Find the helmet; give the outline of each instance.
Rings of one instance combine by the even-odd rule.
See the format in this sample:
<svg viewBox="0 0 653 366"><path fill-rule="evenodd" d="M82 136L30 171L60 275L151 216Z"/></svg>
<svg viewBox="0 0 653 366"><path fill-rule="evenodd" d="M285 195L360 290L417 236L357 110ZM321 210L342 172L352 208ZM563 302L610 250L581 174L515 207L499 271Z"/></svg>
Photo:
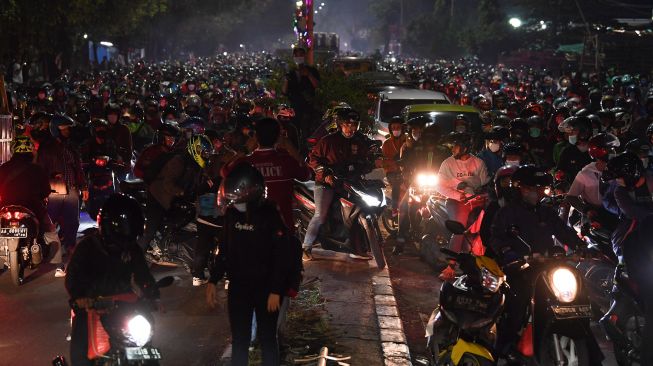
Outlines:
<svg viewBox="0 0 653 366"><path fill-rule="evenodd" d="M422 129L433 124L433 122L428 116L422 115L421 116L417 116L410 119L406 122L406 126L407 125L409 129L418 128L422 128Z"/></svg>
<svg viewBox="0 0 653 366"><path fill-rule="evenodd" d="M404 120L402 117L398 116L393 116L388 123L388 129L391 130L391 126L394 124L399 124L403 129L405 126Z"/></svg>
<svg viewBox="0 0 653 366"><path fill-rule="evenodd" d="M190 155L200 167L204 168L206 165L206 161L213 152L213 145L210 139L204 135L200 134L201 135L195 135L190 138L187 145L187 150Z"/></svg>
<svg viewBox="0 0 653 366"><path fill-rule="evenodd" d="M616 136L608 133L600 133L590 138L589 143L589 147L588 152L591 157L596 160L600 160L607 161L609 156L611 152L614 152L614 148L621 146L619 140Z"/></svg>
<svg viewBox="0 0 653 366"><path fill-rule="evenodd" d="M535 187L542 187L551 186L553 183L553 177L549 174L533 165L522 165L512 174L510 182L512 188L518 188L522 186Z"/></svg>
<svg viewBox="0 0 653 366"><path fill-rule="evenodd" d="M529 126L530 127L540 127L540 128L544 125L544 121L541 116L537 115L533 115L527 119L527 123Z"/></svg>
<svg viewBox="0 0 653 366"><path fill-rule="evenodd" d="M278 120L283 121L287 121L291 120L295 118L295 112L293 108L287 105L283 104L277 107L277 111L275 116Z"/></svg>
<svg viewBox="0 0 653 366"><path fill-rule="evenodd" d="M163 144L165 140L164 136L169 136L175 138L175 143L181 135L181 130L177 123L169 121L164 121L158 128L155 134L154 139L154 144Z"/></svg>
<svg viewBox="0 0 653 366"><path fill-rule="evenodd" d="M92 136L97 137L103 138L106 137L106 131L107 131L109 127L109 123L106 119L94 119L90 124L89 126L90 130ZM101 132L102 130L105 131L103 137Z"/></svg>
<svg viewBox="0 0 653 366"><path fill-rule="evenodd" d="M648 156L650 152L651 148L647 141L641 138L635 138L628 142L625 146L625 150L634 154L638 156L645 155L643 156Z"/></svg>
<svg viewBox="0 0 653 366"><path fill-rule="evenodd" d="M192 94L186 98L186 105L184 111L189 114L191 114L198 113L201 107L202 103L201 97L195 94Z"/></svg>
<svg viewBox="0 0 653 366"><path fill-rule="evenodd" d="M569 123L570 127L574 130L578 130L578 137L577 137L579 141L588 141L592 135L592 125L590 120L586 117L569 117L570 121Z"/></svg>
<svg viewBox="0 0 653 366"><path fill-rule="evenodd" d="M628 112L626 112L622 111L615 114L615 119L611 126L614 129L618 129L620 133L625 133L630 129L632 121L632 115Z"/></svg>
<svg viewBox="0 0 653 366"><path fill-rule="evenodd" d="M66 127L71 127L75 125L75 121L71 118L65 115L54 115L50 121L49 127L51 135L57 139L60 135L60 130Z"/></svg>
<svg viewBox="0 0 653 366"><path fill-rule="evenodd" d="M504 92L500 90L494 90L492 94L492 104L495 109L502 109L506 107L506 100L507 96L506 96L505 92Z"/></svg>
<svg viewBox="0 0 653 366"><path fill-rule="evenodd" d="M351 108L341 108L336 110L334 114L334 119L339 127L343 122L352 122L358 125L360 122L360 116L358 112Z"/></svg>
<svg viewBox="0 0 653 366"><path fill-rule="evenodd" d="M183 122L178 126L184 131L187 131L194 135L199 134L203 134L205 129L205 120L200 117L189 117Z"/></svg>
<svg viewBox="0 0 653 366"><path fill-rule="evenodd" d="M28 153L32 154L34 150L34 146L32 140L27 136L23 135L15 136L11 143L11 150L13 154L17 154Z"/></svg>
<svg viewBox="0 0 653 366"><path fill-rule="evenodd" d="M509 138L509 130L506 128L502 126L493 126L490 132L486 133L484 138L487 140L504 140Z"/></svg>
<svg viewBox="0 0 653 366"><path fill-rule="evenodd" d="M496 126L502 126L508 128L510 125L511 120L508 116L504 114L499 114L495 119L493 125Z"/></svg>
<svg viewBox="0 0 653 366"><path fill-rule="evenodd" d="M223 181L219 191L220 199L228 204L239 203L253 203L258 202L265 197L265 181L260 171L248 163L243 162L236 165L227 175Z"/></svg>
<svg viewBox="0 0 653 366"><path fill-rule="evenodd" d="M446 140L452 147L456 145L460 146L465 153L471 149L472 141L472 137L470 134L466 133L455 132L451 132L446 138Z"/></svg>
<svg viewBox="0 0 653 366"><path fill-rule="evenodd" d="M161 115L164 117L165 117L171 114L176 118L174 119L178 118L179 115L176 107L171 105L168 105L163 111Z"/></svg>
<svg viewBox="0 0 653 366"><path fill-rule="evenodd" d="M604 95L601 99L601 108L604 109L610 109L614 107L615 105L614 96L610 95Z"/></svg>
<svg viewBox="0 0 653 366"><path fill-rule="evenodd" d="M109 103L105 108L105 116L107 116L110 114L116 114L116 115L120 116L121 112L121 109L119 105L115 103Z"/></svg>
<svg viewBox="0 0 653 366"><path fill-rule="evenodd" d="M514 165L507 165L499 168L496 173L494 179L494 185L497 198L509 198L511 195L513 189L510 185L511 178L514 173L519 167Z"/></svg>
<svg viewBox="0 0 653 366"><path fill-rule="evenodd" d="M460 132L469 132L470 126L468 119L466 118L464 114L458 114L454 120L453 123L455 131L456 130ZM461 126L460 125L464 126L464 129L460 130L457 130L457 126Z"/></svg>
<svg viewBox="0 0 653 366"><path fill-rule="evenodd" d="M125 249L137 239L143 232L145 222L141 207L135 199L125 194L120 193L109 196L103 205L97 217L98 226L101 234L105 238L105 243L111 246L117 245Z"/></svg>
<svg viewBox="0 0 653 366"><path fill-rule="evenodd" d="M602 181L607 182L619 178L623 178L626 185L626 188L633 189L640 178L644 173L644 167L639 157L631 152L625 152L607 161L607 166L601 177Z"/></svg>
<svg viewBox="0 0 653 366"><path fill-rule="evenodd" d="M523 148L521 144L514 142L508 142L510 143L506 143L503 147L503 154L504 156L513 155L517 155L521 156L523 152Z"/></svg>

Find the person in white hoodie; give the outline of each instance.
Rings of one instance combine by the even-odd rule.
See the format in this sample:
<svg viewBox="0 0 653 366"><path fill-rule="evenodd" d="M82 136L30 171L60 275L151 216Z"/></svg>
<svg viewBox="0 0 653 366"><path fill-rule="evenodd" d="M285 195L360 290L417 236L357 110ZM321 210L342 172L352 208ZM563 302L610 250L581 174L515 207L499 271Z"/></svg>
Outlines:
<svg viewBox="0 0 653 366"><path fill-rule="evenodd" d="M453 132L448 136L447 141L451 148L452 155L443 161L439 170L439 178L438 191L447 198L445 206L450 220L455 220L468 227L468 217L474 208L472 203L467 201L478 190L490 181L485 163L480 159L470 154L472 143L472 138L470 134ZM464 242L463 236L455 235L451 239L449 245L450 249L457 252L468 251L469 248L463 248ZM451 263L439 276L444 280L453 279L455 272Z"/></svg>

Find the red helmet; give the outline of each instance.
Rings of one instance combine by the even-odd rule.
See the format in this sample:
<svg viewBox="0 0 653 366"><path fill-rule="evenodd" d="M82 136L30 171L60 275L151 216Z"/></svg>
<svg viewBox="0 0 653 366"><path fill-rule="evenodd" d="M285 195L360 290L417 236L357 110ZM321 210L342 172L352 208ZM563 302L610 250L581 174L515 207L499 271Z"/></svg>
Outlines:
<svg viewBox="0 0 653 366"><path fill-rule="evenodd" d="M589 147L588 152L591 157L596 160L600 160L607 161L609 157L610 153L614 153L616 147L619 147L620 143L618 138L612 134L606 133L600 133L590 138L589 143Z"/></svg>

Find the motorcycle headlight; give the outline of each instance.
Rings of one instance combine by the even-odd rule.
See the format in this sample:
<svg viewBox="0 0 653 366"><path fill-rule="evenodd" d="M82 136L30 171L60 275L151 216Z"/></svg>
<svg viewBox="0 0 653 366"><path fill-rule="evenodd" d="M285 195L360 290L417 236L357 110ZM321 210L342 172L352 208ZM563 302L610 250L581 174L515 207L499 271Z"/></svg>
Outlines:
<svg viewBox="0 0 653 366"><path fill-rule="evenodd" d="M419 187L433 187L437 185L439 181L437 174L431 174L421 173L416 176L416 180L415 181Z"/></svg>
<svg viewBox="0 0 653 366"><path fill-rule="evenodd" d="M152 337L152 325L144 316L140 315L136 315L129 320L127 324L127 328L125 332L126 337L137 346L141 347L148 343Z"/></svg>
<svg viewBox="0 0 653 366"><path fill-rule="evenodd" d="M385 203L385 196L383 196L383 200L379 200L378 198L361 191L354 189L353 189L361 198L367 206L372 207L378 207Z"/></svg>
<svg viewBox="0 0 653 366"><path fill-rule="evenodd" d="M572 271L567 268L561 267L555 269L549 273L549 284L555 296L560 302L567 303L574 301L578 291L578 280Z"/></svg>
<svg viewBox="0 0 653 366"><path fill-rule="evenodd" d="M482 268L481 272L482 276L482 283L483 287L492 292L496 292L500 287L503 282L503 277L495 275L485 268Z"/></svg>

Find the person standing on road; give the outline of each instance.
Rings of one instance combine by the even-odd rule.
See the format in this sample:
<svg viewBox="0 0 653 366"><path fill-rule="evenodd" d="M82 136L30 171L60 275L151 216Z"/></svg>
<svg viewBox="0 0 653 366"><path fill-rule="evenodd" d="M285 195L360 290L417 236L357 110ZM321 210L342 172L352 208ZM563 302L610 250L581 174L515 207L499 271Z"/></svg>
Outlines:
<svg viewBox="0 0 653 366"><path fill-rule="evenodd" d="M320 76L317 69L307 64L305 59L306 55L306 50L299 47L293 48L293 57L296 67L292 69L286 74L282 88L283 94L287 96L296 114L295 119L296 127L300 132L302 141L310 136L313 131L315 122L315 113L314 106L312 105L316 90L320 83Z"/></svg>
<svg viewBox="0 0 653 366"><path fill-rule="evenodd" d="M229 278L228 299L228 310L232 336L232 366L247 366L253 313L257 315L258 337L261 347L264 366L279 366L280 360L277 333L277 323L280 305L287 287L290 270L290 243L288 239L288 230L275 204L265 198L265 183L262 174L248 163L241 163L234 167L221 183L219 200L228 206L224 220L224 228L219 253L211 270L211 275L206 291L207 303L213 308L217 303L217 292L216 285L225 275Z"/></svg>

